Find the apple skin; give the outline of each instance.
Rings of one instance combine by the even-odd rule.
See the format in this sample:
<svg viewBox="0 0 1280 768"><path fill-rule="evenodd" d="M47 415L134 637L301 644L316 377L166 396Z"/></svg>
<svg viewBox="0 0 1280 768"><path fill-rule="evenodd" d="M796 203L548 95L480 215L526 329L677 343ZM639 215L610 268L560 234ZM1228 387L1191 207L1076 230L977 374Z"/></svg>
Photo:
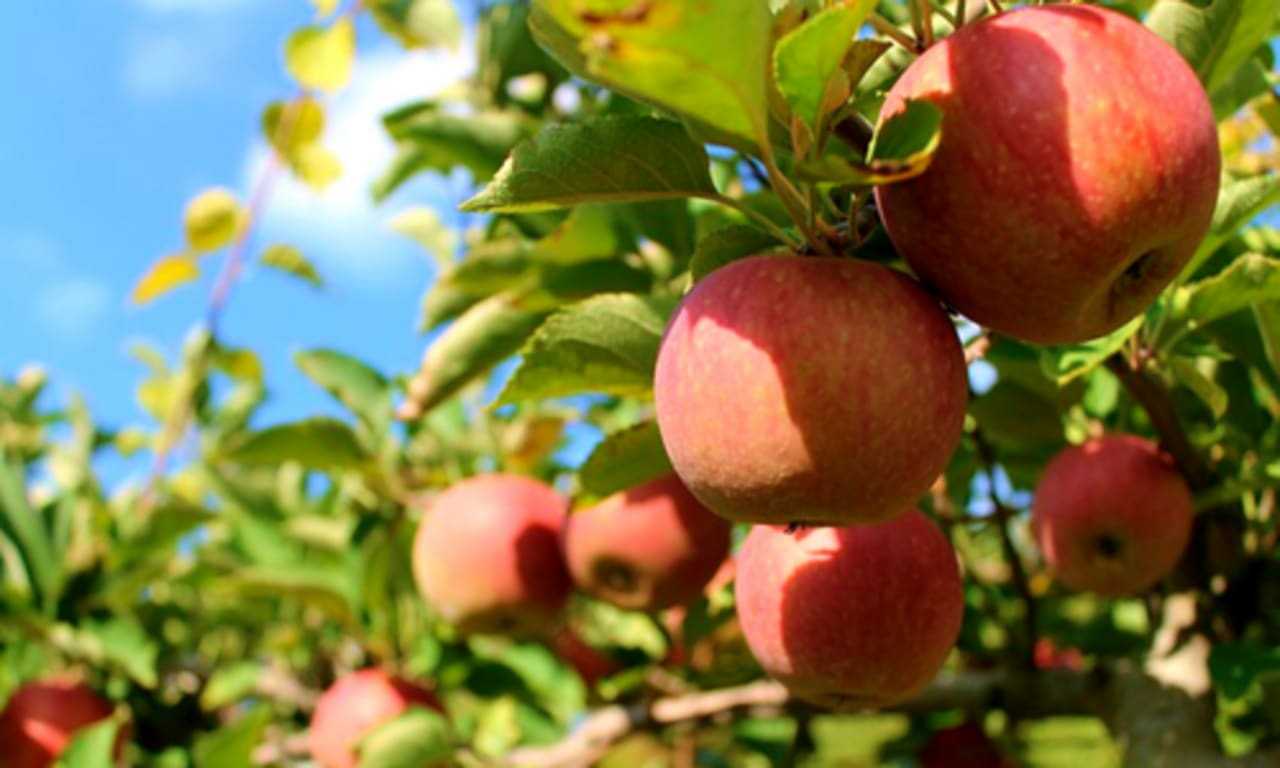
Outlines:
<svg viewBox="0 0 1280 768"><path fill-rule="evenodd" d="M738 616L750 649L764 670L800 698L838 709L862 709L890 705L909 698L934 679L956 641L965 611L962 584L954 551L938 526L914 509L891 521L869 525L802 529L791 534L781 527L755 526L739 551L736 593Z"/></svg>
<svg viewBox="0 0 1280 768"><path fill-rule="evenodd" d="M1015 764L1004 756L997 745L988 737L982 727L976 722L969 721L936 731L921 750L918 756L921 768L1012 768Z"/></svg>
<svg viewBox="0 0 1280 768"><path fill-rule="evenodd" d="M1097 7L1057 5L1011 11L971 25L933 46L910 66L890 92L881 113L881 122L902 111L906 100L926 100L943 110L942 141L929 169L916 179L877 188L876 198L888 235L918 276L961 313L993 330L1034 343L1071 343L1105 335L1143 311L1186 264L1210 227L1219 187L1221 162L1216 124L1208 98L1193 71L1170 45L1129 17Z"/></svg>
<svg viewBox="0 0 1280 768"><path fill-rule="evenodd" d="M1049 462L1036 489L1032 509L1032 524L1037 544L1059 580L1068 587L1105 596L1133 595L1149 589L1172 571L1185 550L1191 533L1194 513L1193 495L1171 460L1153 442L1131 435L1110 435L1062 451Z"/></svg>
<svg viewBox="0 0 1280 768"><path fill-rule="evenodd" d="M883 520L907 511L943 470L961 437L967 394L966 369L957 333L938 303L907 276L877 264L853 259L755 256L728 264L700 281L675 312L662 341L655 370L655 405L661 436L675 470L693 494L715 513L733 521L776 524L842 525Z"/></svg>
<svg viewBox="0 0 1280 768"><path fill-rule="evenodd" d="M61 754L78 730L110 717L114 710L113 706L81 682L56 678L28 683L13 694L0 718L0 763L7 768L49 768ZM127 737L122 732L117 751L121 750Z"/></svg>
<svg viewBox="0 0 1280 768"><path fill-rule="evenodd" d="M413 568L418 588L430 606L442 617L463 632L541 635L554 627L573 587L562 555L560 543L568 502L550 486L522 476L494 474L470 478L441 493L430 505L420 523L414 543Z"/></svg>
<svg viewBox="0 0 1280 768"><path fill-rule="evenodd" d="M579 588L595 597L630 610L655 611L691 602L699 596L730 553L731 525L702 505L673 473L609 497L597 505L570 515L566 524L564 547L569 569Z"/></svg>
<svg viewBox="0 0 1280 768"><path fill-rule="evenodd" d="M443 713L443 707L432 692L377 669L365 669L342 676L320 696L313 714L308 734L308 745L312 756L321 768L354 768L358 765L357 744L379 726L395 719L412 706L419 706Z"/></svg>

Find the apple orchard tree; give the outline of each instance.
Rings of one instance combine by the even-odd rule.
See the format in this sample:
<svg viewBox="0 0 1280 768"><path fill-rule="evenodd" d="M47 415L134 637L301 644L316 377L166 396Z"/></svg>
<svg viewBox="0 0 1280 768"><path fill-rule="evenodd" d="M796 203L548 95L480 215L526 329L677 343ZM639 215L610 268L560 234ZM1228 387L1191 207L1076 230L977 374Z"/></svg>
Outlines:
<svg viewBox="0 0 1280 768"><path fill-rule="evenodd" d="M1274 62L1280 7L1275 0L1147 0L1018 4L993 0L546 0L481 2L473 29L447 0L314 0L315 22L288 35L283 54L298 91L266 106L261 127L274 161L243 196L213 188L186 204L184 246L139 279L133 300L148 303L211 268L221 272L202 319L175 360L145 349L138 397L152 423L123 430L99 425L79 402L49 403L38 368L0 383L0 742L0 765L220 767L932 765L936 766L1268 766L1280 764L1280 232L1265 225L1280 194L1280 78ZM326 106L364 49L459 46L477 57L467 81L383 116L398 152L371 191L381 201L417 175L466 170L476 183L459 232L426 207L399 212L392 225L421 244L440 267L421 304L425 354L396 372L373 371L354 350L304 349L295 364L348 415L263 425L264 370L248 339L218 331L250 262L320 285L323 277L297 247L253 239L278 173L321 190L343 171L325 143ZM113 451L151 456L147 482L109 490L94 476L94 457Z"/></svg>

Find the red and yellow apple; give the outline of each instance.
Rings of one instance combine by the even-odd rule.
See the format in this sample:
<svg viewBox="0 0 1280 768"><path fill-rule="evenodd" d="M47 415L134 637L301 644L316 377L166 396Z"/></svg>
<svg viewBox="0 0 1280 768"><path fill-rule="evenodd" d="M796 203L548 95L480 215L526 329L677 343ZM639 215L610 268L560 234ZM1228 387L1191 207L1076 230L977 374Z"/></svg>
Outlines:
<svg viewBox="0 0 1280 768"><path fill-rule="evenodd" d="M0 764L8 768L49 768L65 749L77 731L110 717L114 707L82 682L57 678L27 683L13 694L0 717ZM123 736L119 744L123 748Z"/></svg>
<svg viewBox="0 0 1280 768"><path fill-rule="evenodd" d="M880 187L876 195L883 223L896 247L922 280L965 316L1002 333L1039 344L1076 342L1104 335L1142 312L1189 261L1209 227L1217 198L1221 161L1214 115L1198 77L1175 50L1144 26L1117 12L1080 4L1018 9L963 28L919 56L891 90L881 113L881 123L902 111L908 99L930 102L943 112L941 143L929 169L916 179Z"/></svg>
<svg viewBox="0 0 1280 768"><path fill-rule="evenodd" d="M541 634L554 626L571 591L572 582L563 559L560 542L568 502L551 487L532 479L511 475L495 474L474 477L453 486L431 502L418 528L414 544L413 567L418 589L437 614L464 632L499 632L511 634Z"/></svg>
<svg viewBox="0 0 1280 768"><path fill-rule="evenodd" d="M1047 466L1036 489L1032 509L1032 524L1038 546L1059 580L1070 588L1107 596L1131 595L1147 590L1171 572L1187 547L1195 511L1191 492L1169 456L1148 440L1130 435L1110 435L1061 451Z"/></svg>
<svg viewBox="0 0 1280 768"><path fill-rule="evenodd" d="M438 698L430 691L377 669L367 669L345 675L332 684L319 698L308 732L308 745L313 758L321 768L354 768L358 765L357 744L379 727L395 719L412 706L418 706L444 713Z"/></svg>
<svg viewBox="0 0 1280 768"><path fill-rule="evenodd" d="M962 584L954 551L936 524L915 509L890 521L867 525L802 529L791 533L781 527L759 526L752 529L738 554L737 612L751 651L766 672L786 685L794 695L818 704L845 709L880 707L908 699L932 680L945 661L959 633L964 611Z"/></svg>
<svg viewBox="0 0 1280 768"><path fill-rule="evenodd" d="M611 496L598 504L570 515L566 525L564 547L569 568L579 589L626 609L655 611L692 601L698 597L725 560L730 548L730 523L710 512L692 495L676 475L671 474Z"/></svg>
<svg viewBox="0 0 1280 768"><path fill-rule="evenodd" d="M906 275L876 264L852 259L756 256L729 264L701 280L676 311L662 340L655 373L656 412L662 439L676 472L696 497L716 513L731 520L757 523L837 525L885 520L908 510L944 468L961 436L967 393L965 362L955 329L937 302Z"/></svg>

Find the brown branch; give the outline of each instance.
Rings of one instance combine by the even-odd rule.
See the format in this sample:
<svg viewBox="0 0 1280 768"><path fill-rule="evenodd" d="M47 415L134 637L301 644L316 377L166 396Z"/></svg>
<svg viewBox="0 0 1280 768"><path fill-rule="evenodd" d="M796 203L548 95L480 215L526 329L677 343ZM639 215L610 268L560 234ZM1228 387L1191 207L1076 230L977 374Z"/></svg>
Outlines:
<svg viewBox="0 0 1280 768"><path fill-rule="evenodd" d="M871 14L870 22L875 31L887 37L913 54L919 54L922 50L918 41L900 30L886 19L878 14Z"/></svg>
<svg viewBox="0 0 1280 768"><path fill-rule="evenodd" d="M1119 379L1129 393L1145 410L1160 439L1161 446L1171 455L1193 492L1201 492L1213 486L1213 472L1201 454L1191 443L1177 415L1172 398L1168 390L1146 363L1145 359L1131 360L1118 352L1107 359L1106 365Z"/></svg>

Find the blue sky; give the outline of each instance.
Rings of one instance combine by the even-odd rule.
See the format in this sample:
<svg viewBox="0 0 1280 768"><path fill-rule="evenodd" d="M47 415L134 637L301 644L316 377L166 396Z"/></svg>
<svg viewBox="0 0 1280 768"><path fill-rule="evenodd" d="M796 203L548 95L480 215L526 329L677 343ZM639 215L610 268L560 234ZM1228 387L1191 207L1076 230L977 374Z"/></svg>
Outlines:
<svg viewBox="0 0 1280 768"><path fill-rule="evenodd" d="M244 195L264 154L257 131L262 106L295 90L283 72L281 48L286 34L312 17L307 0L75 0L65 3L13 3L0 27L0 102L9 105L0 126L4 179L0 202L0 373L10 377L24 364L38 361L49 369L55 402L79 391L103 424L117 427L145 421L133 392L144 371L126 352L134 341L148 341L172 356L203 311L218 262L205 262L205 278L140 309L126 303L133 284L153 260L182 246L181 211L188 198L209 185L223 185ZM331 102L328 145L342 158L349 174L320 198L290 185L278 188L255 243L289 242L315 261L329 285L321 292L265 270L251 270L240 285L222 322L221 335L227 344L251 346L264 357L272 399L262 418L271 422L336 409L294 369L289 356L298 349L324 345L351 352L389 373L410 370L422 354L423 340L415 331L419 299L432 270L420 248L387 231L385 220L412 204L430 204L447 215L468 192L465 178L418 181L376 210L368 202L366 187L390 155L376 117L387 108L429 93L464 73L467 51L404 57L367 22L360 27L360 59L351 87Z"/></svg>

